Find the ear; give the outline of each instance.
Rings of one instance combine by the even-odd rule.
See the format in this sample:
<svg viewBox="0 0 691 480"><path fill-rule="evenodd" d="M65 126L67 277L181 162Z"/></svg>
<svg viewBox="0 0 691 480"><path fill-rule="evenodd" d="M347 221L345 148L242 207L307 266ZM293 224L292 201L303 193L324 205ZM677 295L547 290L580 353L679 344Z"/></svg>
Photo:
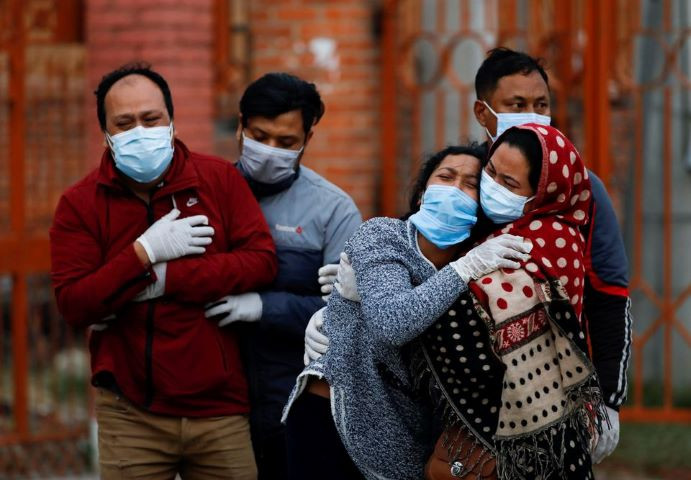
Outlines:
<svg viewBox="0 0 691 480"><path fill-rule="evenodd" d="M536 197L534 195L533 198L532 198L524 204L523 213L524 215L530 212L536 208L534 206Z"/></svg>
<svg viewBox="0 0 691 480"><path fill-rule="evenodd" d="M481 100L477 99L474 104L473 107L474 114L477 121L482 127L487 127L487 121L486 117L488 112L486 105Z"/></svg>
<svg viewBox="0 0 691 480"><path fill-rule="evenodd" d="M314 130L313 129L309 129L311 130L307 133L306 138L304 144L306 146L313 136L314 132Z"/></svg>

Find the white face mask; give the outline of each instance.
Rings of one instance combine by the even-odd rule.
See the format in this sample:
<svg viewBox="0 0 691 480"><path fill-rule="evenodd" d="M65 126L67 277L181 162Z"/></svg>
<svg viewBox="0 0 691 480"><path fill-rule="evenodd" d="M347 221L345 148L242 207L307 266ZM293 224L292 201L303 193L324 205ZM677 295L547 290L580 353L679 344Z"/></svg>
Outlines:
<svg viewBox="0 0 691 480"><path fill-rule="evenodd" d="M481 174L480 197L481 206L486 216L495 224L502 224L510 222L522 217L525 204L535 197L525 197L514 193L498 183L483 169Z"/></svg>
<svg viewBox="0 0 691 480"><path fill-rule="evenodd" d="M274 147L269 146L248 137L243 133L242 151L239 160L244 172L251 177L255 181L267 184L274 184L286 179L295 174L295 167L300 156L303 151L304 146L297 150L292 150Z"/></svg>
<svg viewBox="0 0 691 480"><path fill-rule="evenodd" d="M494 143L499 136L505 131L512 127L530 123L534 123L549 126L551 122L551 118L552 117L531 112L519 113L496 113L485 101L482 102L497 119L496 135L492 136L487 128L485 127L487 134Z"/></svg>
<svg viewBox="0 0 691 480"><path fill-rule="evenodd" d="M129 130L113 135L105 134L106 140L110 148L117 169L135 181L141 183L149 183L160 177L171 163L174 152L172 141L174 129L172 120L169 126L149 127L138 126Z"/></svg>

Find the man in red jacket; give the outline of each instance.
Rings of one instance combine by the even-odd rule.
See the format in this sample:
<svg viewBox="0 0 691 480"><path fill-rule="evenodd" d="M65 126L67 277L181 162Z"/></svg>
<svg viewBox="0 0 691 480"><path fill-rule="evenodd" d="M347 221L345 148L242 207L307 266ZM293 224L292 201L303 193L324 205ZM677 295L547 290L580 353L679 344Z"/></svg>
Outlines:
<svg viewBox="0 0 691 480"><path fill-rule="evenodd" d="M271 283L277 270L274 244L256 200L238 171L225 160L191 152L174 136L172 99L166 80L145 65L131 64L105 75L96 90L98 119L108 145L99 167L65 192L57 207L51 233L52 275L58 307L68 324L93 327L90 339L92 382L98 388L96 401L101 478L174 478L177 473L186 478L255 479L256 475L247 419L249 410L247 386L240 360L235 332L204 318L204 304L226 295L252 291Z"/></svg>

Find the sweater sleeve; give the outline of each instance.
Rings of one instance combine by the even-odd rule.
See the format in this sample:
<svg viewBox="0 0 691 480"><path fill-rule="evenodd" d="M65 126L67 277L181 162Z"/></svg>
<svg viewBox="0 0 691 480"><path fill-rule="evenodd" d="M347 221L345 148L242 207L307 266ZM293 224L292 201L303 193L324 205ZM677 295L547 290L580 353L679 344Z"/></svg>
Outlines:
<svg viewBox="0 0 691 480"><path fill-rule="evenodd" d="M138 258L131 243L111 259L104 262L101 244L94 234L89 230L81 219L81 215L69 199L64 196L59 201L50 233L51 255L51 273L58 309L68 323L83 326L95 323L114 313L156 279L152 268L145 268Z"/></svg>
<svg viewBox="0 0 691 480"><path fill-rule="evenodd" d="M232 167L228 164L227 173L228 177L224 194L219 200L228 211L224 218L226 233L229 240L225 252L182 258L169 262L166 275L166 294L175 294L176 300L197 303L205 303L216 300L226 295L253 291L270 284L276 275L278 266L273 239L258 204L246 183Z"/></svg>
<svg viewBox="0 0 691 480"><path fill-rule="evenodd" d="M410 255L421 255L408 245L407 236L394 226L399 220L377 218L363 224L346 246L346 252L351 259L356 277L358 292L361 297L361 305L362 315L368 329L376 341L396 346L401 346L415 339L431 325L452 305L455 300L468 287L449 264L435 273L420 285L414 285L410 270Z"/></svg>

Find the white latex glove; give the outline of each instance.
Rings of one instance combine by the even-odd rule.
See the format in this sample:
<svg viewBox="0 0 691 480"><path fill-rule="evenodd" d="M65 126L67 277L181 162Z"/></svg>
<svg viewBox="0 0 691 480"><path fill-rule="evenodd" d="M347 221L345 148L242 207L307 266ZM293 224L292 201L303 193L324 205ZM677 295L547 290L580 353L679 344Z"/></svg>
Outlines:
<svg viewBox="0 0 691 480"><path fill-rule="evenodd" d="M531 257L527 254L532 250L532 244L526 241L521 237L509 234L503 234L499 236L488 240L469 251L466 255L450 264L456 271L465 283L480 278L485 275L501 268L518 269L520 265L516 260L526 261Z"/></svg>
<svg viewBox="0 0 691 480"><path fill-rule="evenodd" d="M320 330L323 325L323 314L326 307L323 307L312 315L306 328L305 335L305 345L304 364L308 365L311 361L319 359L328 349L329 341L328 337L323 334Z"/></svg>
<svg viewBox="0 0 691 480"><path fill-rule="evenodd" d="M200 254L206 252L204 246L211 243L214 232L213 228L208 225L208 217L201 215L177 219L181 212L175 208L148 228L137 240L145 250L152 264L174 259L193 254Z"/></svg>
<svg viewBox="0 0 691 480"><path fill-rule="evenodd" d="M206 305L205 317L217 319L220 328L234 322L239 321L251 322L260 320L263 309L262 301L260 295L254 292L237 295L231 295L224 297L218 301Z"/></svg>
<svg viewBox="0 0 691 480"><path fill-rule="evenodd" d="M336 279L339 264L327 264L318 269L318 282L321 286L321 291L323 294L322 299L326 302L333 289L333 285Z"/></svg>
<svg viewBox="0 0 691 480"><path fill-rule="evenodd" d="M619 421L619 414L615 409L605 406L609 419L609 425L605 422L603 426L603 430L599 437L596 445L591 455L591 457L593 464L597 464L612 453L618 444L620 428Z"/></svg>
<svg viewBox="0 0 691 480"><path fill-rule="evenodd" d="M91 328L92 331L102 331L108 328L109 326L109 322L116 320L116 316L114 314L108 316L101 319L101 323L92 324L90 328Z"/></svg>
<svg viewBox="0 0 691 480"><path fill-rule="evenodd" d="M153 269L156 275L157 280L148 286L133 298L133 301L138 302L142 302L151 299L157 298L161 296L165 293L165 285L167 266L167 262L153 264Z"/></svg>
<svg viewBox="0 0 691 480"><path fill-rule="evenodd" d="M354 270L346 253L342 252L340 255L340 259L336 279L334 286L342 297L348 300L356 302L360 302L361 298L357 290L357 285Z"/></svg>

